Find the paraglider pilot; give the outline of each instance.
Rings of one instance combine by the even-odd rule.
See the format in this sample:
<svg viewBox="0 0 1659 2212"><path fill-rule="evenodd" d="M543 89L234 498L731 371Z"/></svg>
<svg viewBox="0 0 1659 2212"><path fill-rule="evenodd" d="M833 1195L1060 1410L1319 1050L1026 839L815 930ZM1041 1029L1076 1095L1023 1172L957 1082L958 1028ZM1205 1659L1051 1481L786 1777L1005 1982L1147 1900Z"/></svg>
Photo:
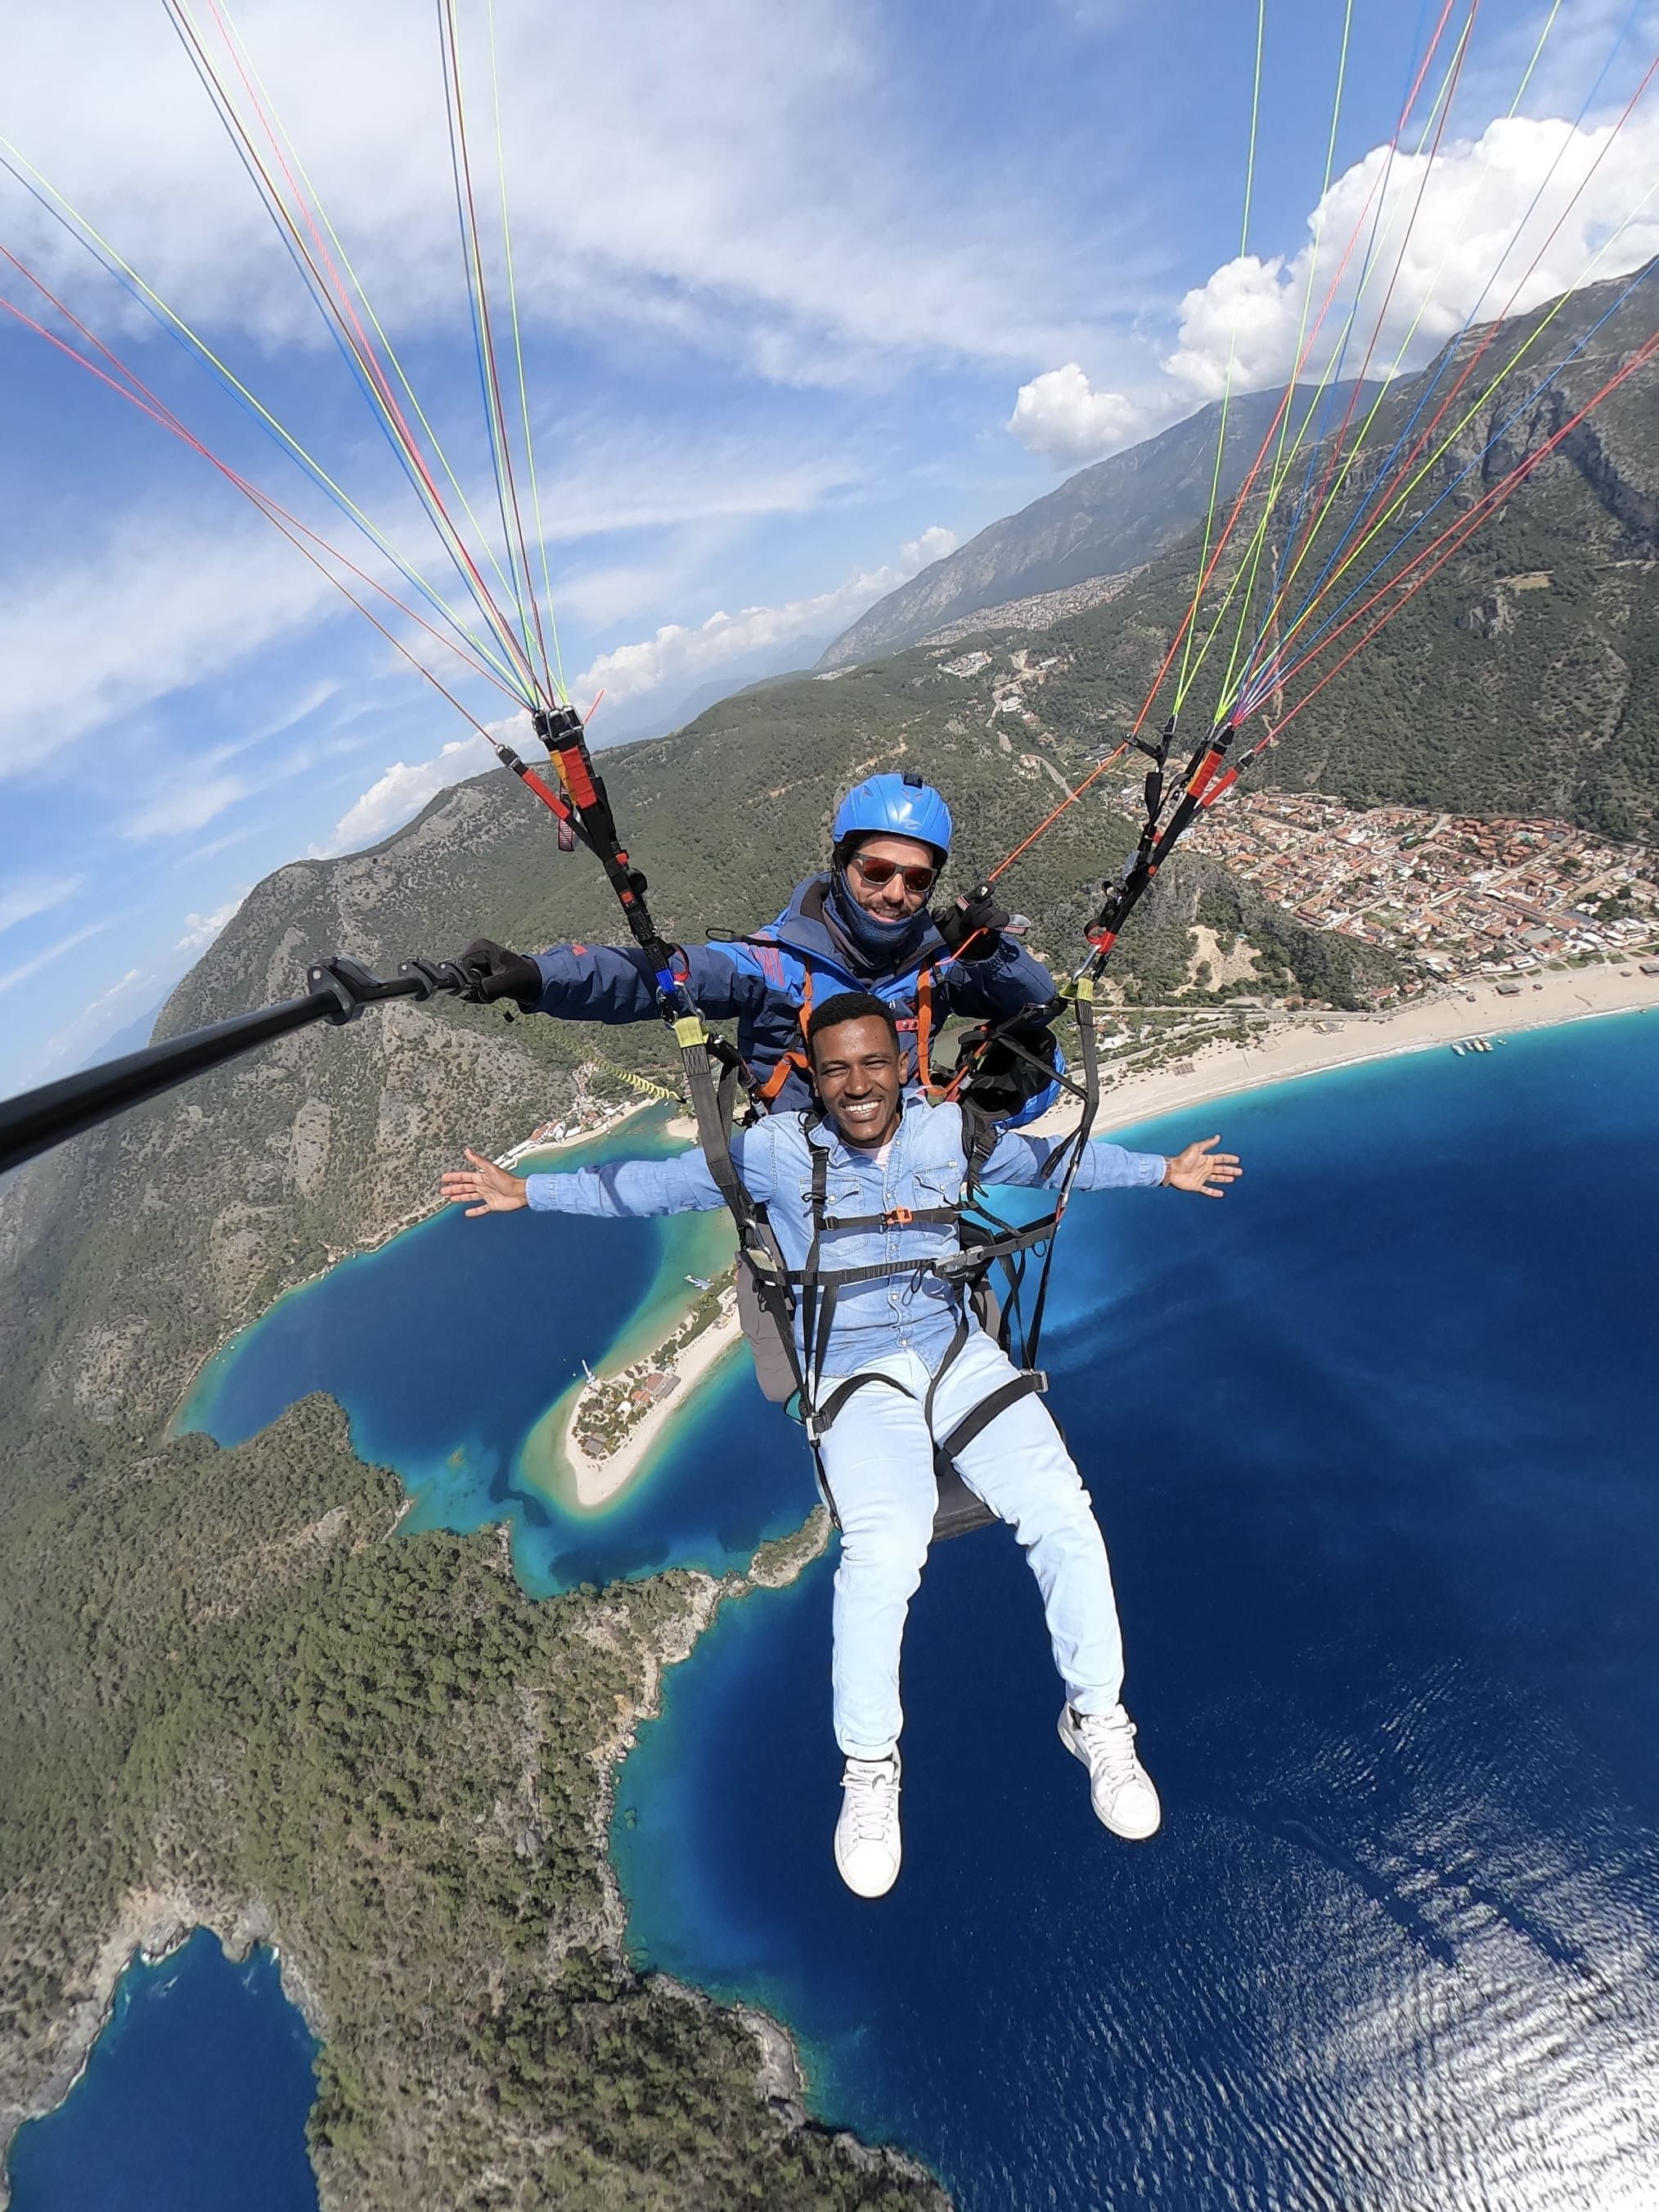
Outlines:
<svg viewBox="0 0 1659 2212"><path fill-rule="evenodd" d="M798 884L783 914L744 939L687 947L689 994L707 1020L736 1022L738 1047L766 1104L799 1109L811 1103L802 1032L814 1001L852 989L872 992L890 1006L901 1025L908 1079L927 1081L926 1060L932 1031L951 1013L978 1022L997 1022L1053 1000L1054 980L1008 930L1011 918L983 885L929 912L928 902L952 846L952 816L943 797L915 774L879 773L848 791L833 817L831 867ZM479 938L459 957L478 979L478 996L562 1018L619 1024L660 1018L651 960L638 948L561 945L532 957ZM1033 1116L1050 1101L1052 1091L1028 1102Z"/></svg>
<svg viewBox="0 0 1659 2212"><path fill-rule="evenodd" d="M836 1271L907 1262L841 1291L813 1397L818 1407L842 1400L817 1447L842 1535L834 1599L832 1686L835 1731L846 1762L834 1853L844 1881L864 1898L884 1894L900 1871L900 1655L906 1616L926 1557L936 1502L933 1445L1016 1373L1000 1347L964 1312L962 1288L929 1265L960 1250L948 1207L960 1199L969 1158L962 1109L905 1097L903 1054L890 1004L869 994L845 994L819 1003L806 1039L818 1103L811 1111L775 1113L732 1139L732 1157L750 1197L764 1206L787 1266L801 1271L814 1244L814 1152L824 1154L817 1176L833 1213L851 1224L830 1234ZM955 1458L962 1480L1016 1532L1042 1591L1054 1659L1066 1691L1060 1737L1089 1770L1094 1812L1119 1837L1146 1839L1161 1822L1158 1795L1135 1752L1135 1729L1121 1700L1124 1655L1105 1547L1077 1469L1048 1412L1029 1394L1000 1411ZM445 1174L442 1194L476 1215L526 1208L611 1218L718 1209L723 1200L701 1152L520 1178L469 1151L470 1169ZM1085 1150L1074 1190L1165 1186L1218 1198L1242 1170L1212 1136L1169 1158L1096 1142ZM983 1184L1040 1185L1052 1161L1049 1145L1005 1131L984 1159Z"/></svg>

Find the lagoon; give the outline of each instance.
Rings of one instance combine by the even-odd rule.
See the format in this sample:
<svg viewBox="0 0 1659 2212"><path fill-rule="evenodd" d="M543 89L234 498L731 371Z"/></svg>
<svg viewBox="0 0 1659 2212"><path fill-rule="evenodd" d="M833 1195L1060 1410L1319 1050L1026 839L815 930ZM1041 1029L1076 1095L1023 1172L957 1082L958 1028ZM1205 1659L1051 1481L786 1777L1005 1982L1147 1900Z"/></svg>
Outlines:
<svg viewBox="0 0 1659 2212"><path fill-rule="evenodd" d="M815 1494L793 1426L757 1397L741 1355L726 1362L699 1392L628 1491L601 1512L580 1510L568 1486L526 1466L526 1444L580 1384L582 1363L620 1367L661 1340L690 1301L687 1275L712 1275L730 1262L734 1241L723 1212L654 1221L607 1221L525 1213L470 1221L452 1206L286 1296L230 1342L204 1369L179 1419L228 1445L246 1439L311 1391L328 1391L346 1409L358 1455L396 1470L411 1497L404 1531L440 1527L462 1534L497 1521L508 1527L518 1579L534 1595L684 1565L718 1574L745 1564L758 1544L799 1525ZM653 1109L614 1133L529 1163L562 1171L619 1155L659 1156L684 1148L666 1133L668 1109Z"/></svg>
<svg viewBox="0 0 1659 2212"><path fill-rule="evenodd" d="M907 1652L906 1870L891 1898L868 1907L840 1889L829 1851L839 1765L828 1735L828 1559L790 1588L731 1604L681 1668L621 1775L613 1841L638 1960L774 2010L798 2031L819 2114L926 2157L968 2212L1340 2205L1345 2212L1638 2206L1659 2187L1659 1514L1651 1253L1659 1249L1659 1183L1650 1164L1659 1021L1637 1017L1522 1036L1479 1059L1426 1053L1249 1094L1132 1134L1163 1150L1219 1127L1249 1174L1221 1206L1139 1192L1079 1200L1062 1244L1047 1358L1112 1548L1129 1638L1131 1704L1167 1806L1164 1835L1140 1848L1104 1836L1053 1732L1059 1701L1030 1577L1002 1530L943 1547L928 1567ZM531 1588L732 1557L804 1515L812 1488L798 1437L732 1361L677 1425L658 1464L611 1510L582 1519L514 1486L517 1444L546 1401L547 1372L486 1361L498 1314L512 1316L507 1346L606 1347L673 1286L657 1228L541 1217L556 1243L472 1243L452 1214L341 1270L305 1325L246 1332L208 1425L256 1425L308 1388L337 1388L362 1450L399 1465L424 1516L507 1516ZM424 1356L456 1317L473 1364Z"/></svg>

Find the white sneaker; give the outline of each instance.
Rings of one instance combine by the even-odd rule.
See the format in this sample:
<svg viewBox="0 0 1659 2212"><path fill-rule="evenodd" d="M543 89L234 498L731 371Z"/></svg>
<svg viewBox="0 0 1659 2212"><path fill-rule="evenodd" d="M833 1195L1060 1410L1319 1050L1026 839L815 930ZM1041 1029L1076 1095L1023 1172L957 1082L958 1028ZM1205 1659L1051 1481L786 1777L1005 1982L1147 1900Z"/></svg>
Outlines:
<svg viewBox="0 0 1659 2212"><path fill-rule="evenodd" d="M842 1778L843 1801L835 1834L835 1858L842 1880L854 1893L867 1899L880 1897L891 1888L900 1871L902 1848L899 1813L900 1761L896 1750L883 1759L847 1759Z"/></svg>
<svg viewBox="0 0 1659 2212"><path fill-rule="evenodd" d="M1134 1753L1135 1726L1121 1704L1104 1714L1078 1714L1067 1705L1059 1720L1061 1743L1090 1769L1092 1808L1102 1823L1121 1838L1143 1841L1156 1833L1161 1823L1161 1807L1155 1787Z"/></svg>

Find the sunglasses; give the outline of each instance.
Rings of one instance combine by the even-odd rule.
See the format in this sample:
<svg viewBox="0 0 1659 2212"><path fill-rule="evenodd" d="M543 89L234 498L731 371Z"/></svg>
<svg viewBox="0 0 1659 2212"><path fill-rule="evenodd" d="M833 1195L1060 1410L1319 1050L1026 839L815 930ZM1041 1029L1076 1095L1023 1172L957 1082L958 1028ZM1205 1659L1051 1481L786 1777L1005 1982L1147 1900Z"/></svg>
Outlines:
<svg viewBox="0 0 1659 2212"><path fill-rule="evenodd" d="M896 874L902 878L905 889L914 895L923 896L933 886L939 872L936 867L926 866L902 866L892 861L855 854L849 864L856 868L865 883L875 890L888 884Z"/></svg>

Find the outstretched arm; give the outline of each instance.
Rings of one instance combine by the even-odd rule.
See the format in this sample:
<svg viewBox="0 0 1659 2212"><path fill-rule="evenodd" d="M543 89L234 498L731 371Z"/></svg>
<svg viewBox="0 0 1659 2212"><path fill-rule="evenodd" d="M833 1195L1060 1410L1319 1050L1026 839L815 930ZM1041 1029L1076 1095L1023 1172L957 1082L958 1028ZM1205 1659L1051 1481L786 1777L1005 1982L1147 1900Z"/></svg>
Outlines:
<svg viewBox="0 0 1659 2212"><path fill-rule="evenodd" d="M532 963L542 979L540 994L530 1002L532 1010L563 1018L590 1019L615 1024L649 1019L659 1013L655 976L649 957L639 946L614 946L559 945L536 957ZM687 987L698 1008L713 1019L731 1019L761 1004L767 988L762 975L723 945L702 945L686 949Z"/></svg>
<svg viewBox="0 0 1659 2212"><path fill-rule="evenodd" d="M1217 1198L1243 1172L1237 1156L1215 1153L1219 1136L1190 1145L1175 1157L1132 1152L1110 1143L1093 1142L1085 1147L1073 1186L1074 1190L1167 1186ZM1065 1146L1008 1132L1000 1139L986 1162L981 1178L988 1184L1044 1185L1060 1179Z"/></svg>
<svg viewBox="0 0 1659 2212"><path fill-rule="evenodd" d="M445 1200L466 1204L467 1218L522 1208L608 1218L635 1218L718 1209L724 1201L700 1152L690 1151L662 1160L623 1160L566 1173L535 1173L521 1179L467 1149L471 1170L445 1172L441 1182ZM764 1151L740 1135L733 1139L733 1158L752 1194L763 1201L770 1193Z"/></svg>
<svg viewBox="0 0 1659 2212"><path fill-rule="evenodd" d="M481 998L488 1004L509 997L527 1012L538 1012L559 1018L593 1020L614 1025L652 1019L659 1012L655 973L649 957L639 946L562 945L534 957L514 951L488 939L476 939L458 958L476 976ZM722 945L690 947L685 953L688 988L701 1010L715 1018L734 1018L764 999L766 985L759 971Z"/></svg>

